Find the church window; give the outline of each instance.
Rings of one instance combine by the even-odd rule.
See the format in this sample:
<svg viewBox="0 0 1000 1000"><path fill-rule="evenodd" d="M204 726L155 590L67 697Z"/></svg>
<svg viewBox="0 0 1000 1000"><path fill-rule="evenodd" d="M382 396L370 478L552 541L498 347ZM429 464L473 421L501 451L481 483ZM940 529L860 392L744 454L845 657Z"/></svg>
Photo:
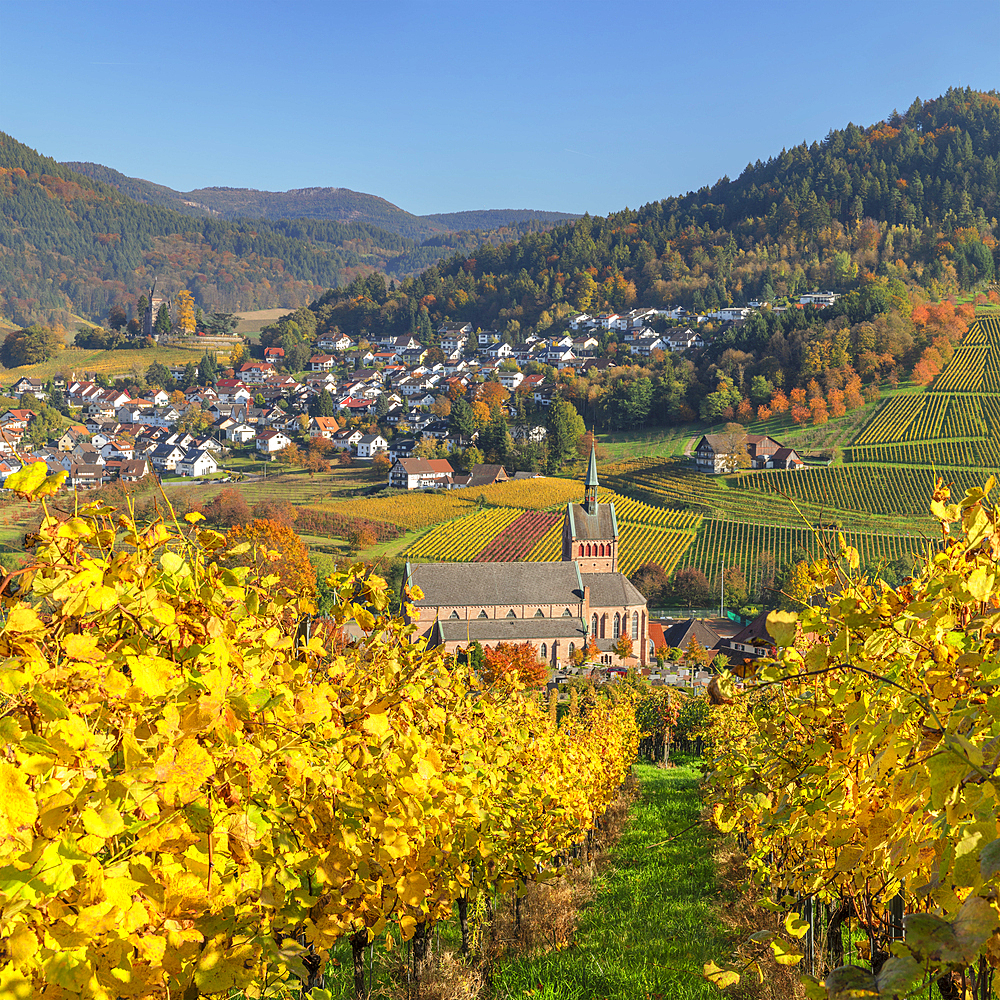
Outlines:
<svg viewBox="0 0 1000 1000"><path fill-rule="evenodd" d="M639 616L638 612L633 612L632 619L632 632L631 637L634 641L639 639Z"/></svg>
<svg viewBox="0 0 1000 1000"><path fill-rule="evenodd" d="M488 618L487 612L485 610L481 610L478 616L478 618Z"/></svg>
<svg viewBox="0 0 1000 1000"><path fill-rule="evenodd" d="M614 617L613 626L612 638L617 639L620 637L621 629L621 617L617 612Z"/></svg>
<svg viewBox="0 0 1000 1000"><path fill-rule="evenodd" d="M545 643L542 643L540 649L541 660L547 660L547 647Z"/></svg>
<svg viewBox="0 0 1000 1000"><path fill-rule="evenodd" d="M602 558L605 554L605 547L603 543L602 543L599 548L600 549L599 554Z"/></svg>
<svg viewBox="0 0 1000 1000"><path fill-rule="evenodd" d="M598 617L595 613L592 618L591 631L592 637L596 638L598 634Z"/></svg>
<svg viewBox="0 0 1000 1000"><path fill-rule="evenodd" d="M580 555L581 557L585 555L585 547L582 543L580 546Z"/></svg>
<svg viewBox="0 0 1000 1000"><path fill-rule="evenodd" d="M543 612L540 608L536 610L534 617L536 618L540 618L545 617Z"/></svg>
<svg viewBox="0 0 1000 1000"><path fill-rule="evenodd" d="M506 617L509 618L516 618L517 616L514 610L512 609L507 613Z"/></svg>
<svg viewBox="0 0 1000 1000"><path fill-rule="evenodd" d="M570 609L566 608L562 614L562 617L572 617L572 613L571 613Z"/></svg>
<svg viewBox="0 0 1000 1000"><path fill-rule="evenodd" d="M571 641L569 645L569 654L571 658L575 652L576 646L575 648L575 643Z"/></svg>
<svg viewBox="0 0 1000 1000"><path fill-rule="evenodd" d="M600 638L606 638L606 629L608 618L607 613L601 617L600 624Z"/></svg>
<svg viewBox="0 0 1000 1000"><path fill-rule="evenodd" d="M458 610L453 610L450 616L449 615L449 619L459 619L459 615L457 611Z"/></svg>

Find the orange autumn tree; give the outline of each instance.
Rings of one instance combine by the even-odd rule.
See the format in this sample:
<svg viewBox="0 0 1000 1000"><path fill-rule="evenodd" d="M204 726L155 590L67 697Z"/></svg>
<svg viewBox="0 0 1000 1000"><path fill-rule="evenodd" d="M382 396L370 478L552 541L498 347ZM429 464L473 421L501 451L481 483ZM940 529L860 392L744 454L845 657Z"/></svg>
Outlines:
<svg viewBox="0 0 1000 1000"><path fill-rule="evenodd" d="M494 647L484 647L483 681L491 686L507 683L513 673L517 673L521 683L529 687L540 687L548 680L549 668L547 664L540 662L536 649L528 642L518 644L507 642L500 642Z"/></svg>
<svg viewBox="0 0 1000 1000"><path fill-rule="evenodd" d="M307 548L290 526L279 521L260 518L255 518L231 529L225 536L227 554L224 563L230 567L250 567L259 579L273 575L278 577L278 588L313 599L316 592L316 573L308 558Z"/></svg>

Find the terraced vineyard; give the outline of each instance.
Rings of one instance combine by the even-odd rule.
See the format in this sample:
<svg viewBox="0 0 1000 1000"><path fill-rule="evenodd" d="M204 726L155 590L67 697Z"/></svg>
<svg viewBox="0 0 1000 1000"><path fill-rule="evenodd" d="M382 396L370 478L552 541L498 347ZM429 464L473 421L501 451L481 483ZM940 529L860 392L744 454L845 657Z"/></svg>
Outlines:
<svg viewBox="0 0 1000 1000"><path fill-rule="evenodd" d="M932 467L949 471L964 468L994 469L1000 466L1000 317L990 315L977 318L945 368L926 392L898 395L886 401L846 450L845 457L849 462Z"/></svg>
<svg viewBox="0 0 1000 1000"><path fill-rule="evenodd" d="M806 504L815 503L821 498L826 505L844 515L846 524L849 511L868 512L909 521L911 529L932 531L934 524L929 515L929 500L934 487L934 473L932 469L870 466L837 466L799 470L778 470L761 472L741 477L732 484L734 488L748 493L760 491L776 495L784 495ZM950 472L947 479L953 483L953 492L960 496L966 489L983 484L988 475L973 469Z"/></svg>
<svg viewBox="0 0 1000 1000"><path fill-rule="evenodd" d="M558 561L561 557L563 514L558 511L548 512L506 508L487 508L432 528L405 551L404 555L411 559L442 561ZM657 508L630 498L602 491L600 502L614 502L619 526L619 569L628 575L647 562L656 562L669 574L693 541L702 515L661 507Z"/></svg>
<svg viewBox="0 0 1000 1000"><path fill-rule="evenodd" d="M659 528L642 524L620 522L618 569L629 576L645 563L654 563L662 567L669 576L697 537L692 532Z"/></svg>
<svg viewBox="0 0 1000 1000"><path fill-rule="evenodd" d="M751 590L757 587L762 572L761 557L769 561L772 556L778 566L788 565L803 559L814 559L823 554L823 545L835 554L837 550L837 531L822 531L727 520L705 519L696 541L689 547L678 567L692 566L701 569L713 584L722 566L740 567ZM855 533L845 532L845 541L858 549L862 567L875 567L925 552L931 540L913 536Z"/></svg>
<svg viewBox="0 0 1000 1000"><path fill-rule="evenodd" d="M527 511L522 513L477 553L474 561L489 562L522 561L526 558L540 540L545 537L553 526L562 524L563 516L559 514L536 511Z"/></svg>
<svg viewBox="0 0 1000 1000"><path fill-rule="evenodd" d="M505 527L521 518L525 512L517 508L487 508L469 515L441 524L409 546L407 556L438 561L471 561L502 532Z"/></svg>

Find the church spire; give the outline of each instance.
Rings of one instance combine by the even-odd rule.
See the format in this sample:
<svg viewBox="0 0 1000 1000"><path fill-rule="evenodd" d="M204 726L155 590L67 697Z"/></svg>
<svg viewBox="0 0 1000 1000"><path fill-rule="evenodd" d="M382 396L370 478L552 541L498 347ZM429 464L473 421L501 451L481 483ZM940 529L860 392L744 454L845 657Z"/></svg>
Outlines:
<svg viewBox="0 0 1000 1000"><path fill-rule="evenodd" d="M597 513L597 493L598 483L596 455L593 440L592 445L587 475L585 483L585 494L584 507L588 515L592 515Z"/></svg>

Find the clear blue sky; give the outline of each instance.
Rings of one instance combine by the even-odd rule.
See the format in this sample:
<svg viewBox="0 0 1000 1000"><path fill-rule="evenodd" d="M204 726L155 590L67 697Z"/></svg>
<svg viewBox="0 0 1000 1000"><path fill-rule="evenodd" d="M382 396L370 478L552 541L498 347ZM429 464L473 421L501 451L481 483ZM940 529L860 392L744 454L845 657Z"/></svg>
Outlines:
<svg viewBox="0 0 1000 1000"><path fill-rule="evenodd" d="M703 186L805 139L811 141L850 121L865 125L954 86L1000 89L1000 3L995 0L859 0L753 3L734 0L643 2L336 2L332 0L137 0L0 0L0 130L58 160L90 160L179 190L223 185L276 190L334 185L377 194L417 214L488 208L529 208L603 214Z"/></svg>

